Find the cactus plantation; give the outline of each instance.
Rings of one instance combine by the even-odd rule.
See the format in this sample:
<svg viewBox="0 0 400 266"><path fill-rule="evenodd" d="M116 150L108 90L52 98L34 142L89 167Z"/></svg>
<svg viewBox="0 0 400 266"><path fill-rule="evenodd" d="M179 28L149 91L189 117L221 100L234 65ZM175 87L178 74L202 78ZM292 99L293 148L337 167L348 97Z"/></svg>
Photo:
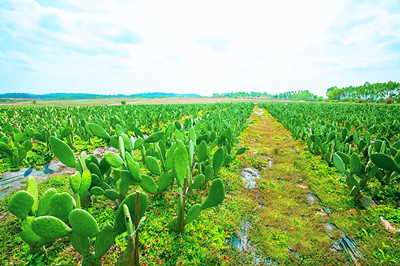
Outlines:
<svg viewBox="0 0 400 266"><path fill-rule="evenodd" d="M28 107L0 109L0 158L3 172L25 168L26 183L22 190L15 191L2 200L1 264L153 265L218 265L311 264L399 264L398 231L388 232L379 221L380 217L399 229L400 221L399 201L400 147L400 113L397 106L326 103L294 103L270 102L257 104L240 102L234 103L155 105L132 105L84 107ZM52 160L57 160L74 173L67 175L53 174L44 182L38 183L31 173L33 168L40 169ZM251 188L245 186L241 173L248 166L260 175ZM104 147L105 153L94 155L94 148ZM13 244L22 250L18 255L12 255ZM45 172L52 172L46 165Z"/></svg>

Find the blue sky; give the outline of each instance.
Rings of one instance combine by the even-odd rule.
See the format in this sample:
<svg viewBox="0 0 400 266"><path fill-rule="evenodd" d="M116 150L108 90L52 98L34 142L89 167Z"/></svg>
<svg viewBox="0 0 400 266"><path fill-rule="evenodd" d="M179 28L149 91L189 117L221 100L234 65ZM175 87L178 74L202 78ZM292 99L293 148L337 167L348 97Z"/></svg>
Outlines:
<svg viewBox="0 0 400 266"><path fill-rule="evenodd" d="M180 0L84 0L0 0L0 93L13 92L47 93L56 92L78 92L107 94L153 92L197 93L203 95L210 95L215 92L258 91L277 93L292 90L307 89L319 95L324 95L327 88L362 84L366 81L372 82L400 81L400 0L366 1L345 0L329 1L311 0L261 1L213 0L194 1Z"/></svg>

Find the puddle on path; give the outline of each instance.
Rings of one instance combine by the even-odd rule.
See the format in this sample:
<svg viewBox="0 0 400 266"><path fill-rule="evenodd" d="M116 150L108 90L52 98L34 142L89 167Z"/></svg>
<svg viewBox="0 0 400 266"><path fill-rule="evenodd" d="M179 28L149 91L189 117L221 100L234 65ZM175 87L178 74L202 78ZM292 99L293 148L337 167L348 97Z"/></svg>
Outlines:
<svg viewBox="0 0 400 266"><path fill-rule="evenodd" d="M254 111L254 113L258 115L262 115L264 112L260 107L259 109Z"/></svg>
<svg viewBox="0 0 400 266"><path fill-rule="evenodd" d="M319 197L313 194L307 194L305 195L307 199L310 204L315 204L319 203Z"/></svg>
<svg viewBox="0 0 400 266"><path fill-rule="evenodd" d="M0 199L2 199L13 191L20 188L26 184L27 177L24 177L24 174L27 168L22 168L18 171L14 172L4 172L3 177L0 181ZM39 183L46 179L50 176L58 175L71 174L75 172L75 169L67 167L59 161L53 160L48 164L48 168L55 172L49 173L45 173L44 167L39 170L33 169L29 176L35 177L37 182Z"/></svg>
<svg viewBox="0 0 400 266"><path fill-rule="evenodd" d="M9 194L15 190L25 186L27 177L24 177L24 173L29 169L26 168L22 168L18 171L14 172L5 172L1 175L3 176L0 180L0 199L2 199ZM66 166L58 160L53 160L48 164L48 168L54 171L51 173L45 173L44 171L45 165L39 170L33 169L29 176L35 177L38 183L49 178L50 176L59 175L71 174L75 173L75 169ZM119 149L111 148L101 147L95 149L93 153L98 159L102 158L106 152L110 151L117 152Z"/></svg>
<svg viewBox="0 0 400 266"><path fill-rule="evenodd" d="M251 223L245 220L242 220L241 223L238 234L234 234L231 238L226 240L226 243L233 248L233 249L242 253L248 253L252 258L255 266L256 265L279 265L273 259L269 259L263 258L264 257L255 253L256 248L252 245L249 239L249 232L252 226Z"/></svg>
<svg viewBox="0 0 400 266"><path fill-rule="evenodd" d="M245 183L245 187L249 189L254 189L256 184L256 181L254 181L260 177L259 172L258 170L252 168L246 167L242 172L242 177Z"/></svg>

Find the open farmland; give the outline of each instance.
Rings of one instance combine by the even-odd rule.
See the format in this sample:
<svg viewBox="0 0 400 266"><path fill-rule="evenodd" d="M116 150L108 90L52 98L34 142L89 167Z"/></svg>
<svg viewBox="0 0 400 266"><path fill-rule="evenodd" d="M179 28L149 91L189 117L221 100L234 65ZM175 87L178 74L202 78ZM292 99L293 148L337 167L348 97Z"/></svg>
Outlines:
<svg viewBox="0 0 400 266"><path fill-rule="evenodd" d="M400 228L399 200L400 146L400 113L397 105L283 102L263 102L259 99L249 99L247 103L235 99L201 98L203 103L195 104L196 98L183 99L179 104L172 104L176 99L163 98L128 102L124 105L107 101L108 106L53 106L41 102L34 106L0 108L0 159L2 176L0 183L2 197L0 209L0 263L46 265L62 264L181 265L345 265L400 264L399 234L396 228ZM45 173L41 181L35 173ZM57 170L51 165L62 165Z"/></svg>

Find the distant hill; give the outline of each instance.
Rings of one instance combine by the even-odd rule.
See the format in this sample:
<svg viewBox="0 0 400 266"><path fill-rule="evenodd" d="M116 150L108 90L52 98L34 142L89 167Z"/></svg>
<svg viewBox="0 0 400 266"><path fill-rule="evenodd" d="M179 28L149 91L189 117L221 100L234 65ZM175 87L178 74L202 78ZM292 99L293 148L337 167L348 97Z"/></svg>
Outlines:
<svg viewBox="0 0 400 266"><path fill-rule="evenodd" d="M127 95L123 94L113 95L91 94L83 93L59 93L41 94L19 93L8 93L0 94L0 98L14 98L12 99L30 98L48 100L58 100L58 99L62 100L75 99L73 100L80 99L107 98L126 97L130 97L135 98L139 97L144 98L148 98L171 97L202 97L197 94L180 94L172 93L154 92L151 93L142 93Z"/></svg>

